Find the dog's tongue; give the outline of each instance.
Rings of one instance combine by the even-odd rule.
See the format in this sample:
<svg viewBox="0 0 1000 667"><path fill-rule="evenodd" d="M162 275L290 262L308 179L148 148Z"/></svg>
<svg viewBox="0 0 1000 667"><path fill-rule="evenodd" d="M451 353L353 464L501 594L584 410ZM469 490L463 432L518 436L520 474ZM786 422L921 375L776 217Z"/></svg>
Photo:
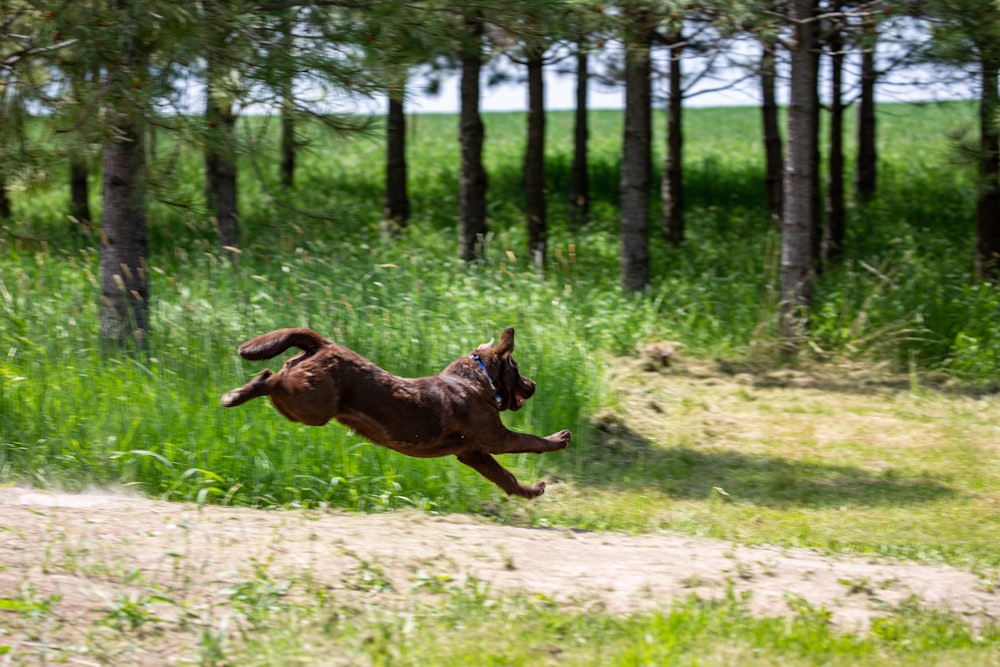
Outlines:
<svg viewBox="0 0 1000 667"><path fill-rule="evenodd" d="M515 402L518 409L519 409L524 406L523 405L525 400L523 396L519 393L515 393Z"/></svg>

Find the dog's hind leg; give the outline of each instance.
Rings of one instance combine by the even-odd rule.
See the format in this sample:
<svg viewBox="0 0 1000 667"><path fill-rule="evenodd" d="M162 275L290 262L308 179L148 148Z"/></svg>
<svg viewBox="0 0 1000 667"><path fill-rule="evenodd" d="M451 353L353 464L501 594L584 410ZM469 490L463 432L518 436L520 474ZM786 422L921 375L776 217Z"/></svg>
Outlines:
<svg viewBox="0 0 1000 667"><path fill-rule="evenodd" d="M476 451L457 455L459 461L472 468L504 490L509 495L516 495L530 499L536 498L544 493L545 483L540 481L530 486L519 483L514 475L504 468L494 457L487 453Z"/></svg>
<svg viewBox="0 0 1000 667"><path fill-rule="evenodd" d="M221 398L221 402L224 407L234 407L242 404L252 399L270 394L278 378L270 370L265 369L256 376L249 382L243 386L232 390L224 394Z"/></svg>

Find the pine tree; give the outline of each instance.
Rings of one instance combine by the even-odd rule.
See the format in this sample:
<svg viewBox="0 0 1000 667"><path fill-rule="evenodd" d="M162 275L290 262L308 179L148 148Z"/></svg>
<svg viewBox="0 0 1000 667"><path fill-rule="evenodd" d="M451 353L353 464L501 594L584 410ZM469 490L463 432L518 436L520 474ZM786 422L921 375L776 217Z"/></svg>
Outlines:
<svg viewBox="0 0 1000 667"><path fill-rule="evenodd" d="M976 206L977 234L974 265L977 275L984 279L994 280L1000 278L1000 91L997 86L1000 75L1000 6L993 0L931 0L926 6L933 23L932 34L931 55L943 62L961 65L974 65L978 71L980 96L979 105L978 189Z"/></svg>

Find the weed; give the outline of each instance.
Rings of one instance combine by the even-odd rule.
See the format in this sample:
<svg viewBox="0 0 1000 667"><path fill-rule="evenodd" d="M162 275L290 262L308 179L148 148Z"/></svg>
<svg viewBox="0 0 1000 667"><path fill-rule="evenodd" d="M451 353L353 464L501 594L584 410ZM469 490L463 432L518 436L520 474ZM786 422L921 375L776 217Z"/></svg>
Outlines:
<svg viewBox="0 0 1000 667"><path fill-rule="evenodd" d="M133 632L140 631L148 625L162 622L164 619L157 615L157 607L162 604L174 604L171 599L150 591L141 591L137 593L128 593L123 591L118 594L111 603L102 609L104 616L97 622L120 630Z"/></svg>
<svg viewBox="0 0 1000 667"><path fill-rule="evenodd" d="M419 570L414 573L410 579L411 590L416 591L423 591L438 594L442 594L448 592L454 584L454 578L451 574L445 573L432 574L424 570Z"/></svg>
<svg viewBox="0 0 1000 667"><path fill-rule="evenodd" d="M52 615L56 607L63 597L59 593L48 596L39 596L33 584L27 581L22 581L17 596L11 597L0 597L0 610L13 612L31 621L39 621Z"/></svg>
<svg viewBox="0 0 1000 667"><path fill-rule="evenodd" d="M360 591L369 595L394 590L391 582L386 576L384 570L380 564L362 560L341 577L341 584L349 590Z"/></svg>
<svg viewBox="0 0 1000 667"><path fill-rule="evenodd" d="M837 581L846 587L849 595L855 595L862 594L867 596L871 596L875 595L875 590L869 577L863 577L857 580L844 578Z"/></svg>
<svg viewBox="0 0 1000 667"><path fill-rule="evenodd" d="M252 626L257 626L267 621L274 614L284 611L289 607L286 598L293 583L289 580L277 580L271 576L269 558L262 561L250 557L249 562L252 578L244 582L226 587L223 592L229 599L234 608L239 611Z"/></svg>

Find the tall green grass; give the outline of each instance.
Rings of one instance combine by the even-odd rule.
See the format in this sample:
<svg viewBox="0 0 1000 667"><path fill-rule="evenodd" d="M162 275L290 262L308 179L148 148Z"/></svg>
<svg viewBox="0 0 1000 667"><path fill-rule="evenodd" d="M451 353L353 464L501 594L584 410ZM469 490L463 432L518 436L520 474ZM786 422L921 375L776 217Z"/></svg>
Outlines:
<svg viewBox="0 0 1000 667"><path fill-rule="evenodd" d="M631 353L644 340L681 340L688 355L740 357L767 346L773 331L778 238L764 210L757 112L751 109L689 110L687 167L689 243L672 249L653 234L653 285L642 295L624 295L618 287L617 186L620 113L594 112L592 134L593 220L581 229L570 228L563 198L570 159L570 114L553 113L550 128L550 262L540 273L526 260L520 161L524 147L521 114L487 114L490 236L485 260L467 265L454 260L457 169L456 118L427 114L411 118L410 178L414 215L409 233L391 242L379 235L383 145L380 136L332 137L319 127L303 127L304 148L296 188L286 193L276 183L273 136L258 118L245 123L244 139L260 144L241 164L240 193L245 245L234 265L217 253L210 217L198 208L201 157L193 150L174 151L167 136L159 138L153 177L187 207L150 204L151 333L149 355L108 354L98 343L98 235L65 221L64 169L56 164L46 179L15 194L15 218L0 239L0 358L0 478L72 488L119 482L161 497L263 505L326 504L369 510L411 505L443 511L478 511L496 492L488 483L452 460L412 460L368 445L343 427L315 429L286 422L261 400L230 411L219 408L218 395L242 383L263 365L241 362L234 353L240 341L275 327L310 325L400 375L431 374L511 324L517 328L517 355L526 374L539 381L538 395L508 421L512 427L545 435L567 426L576 432L576 447L589 447L590 417L607 401L602 355ZM891 105L883 110L880 198L869 207L850 209L847 261L824 272L817 289L813 348L828 357L848 356L890 360L900 368L940 369L972 381L992 382L1000 368L1000 305L996 288L972 282L971 176L951 163L944 129L973 110L968 105L928 106ZM554 455L509 457L508 463L529 480L552 471Z"/></svg>
<svg viewBox="0 0 1000 667"><path fill-rule="evenodd" d="M105 356L89 332L97 331L97 310L89 296L92 281L71 279L94 271L72 256L55 262L43 254L24 255L25 263L9 272L3 282L6 321L12 334L3 373L3 441L0 462L9 476L28 476L41 483L74 486L115 482L135 484L156 495L260 504L325 503L371 509L409 504L455 510L468 506L484 490L454 461L412 461L398 466L398 455L368 446L344 428L312 429L287 423L262 401L229 411L218 406L219 393L243 383L261 364L240 363L233 350L245 338L280 326L311 326L356 349L400 375L429 375L512 324L517 327L522 369L540 383L542 392L509 421L514 428L548 433L583 422L599 402L600 363L572 336L571 313L557 304L567 291L535 284L538 278L505 269L466 268L448 257L422 258L404 251L376 258L361 249L353 259L315 242L306 250L276 260L269 278L251 269L229 267L207 251L178 262L165 281L176 285L176 294L155 296L150 356ZM249 249L240 259L246 266L257 260ZM526 475L536 474L529 457L523 457ZM548 327L564 323L562 336ZM31 288L43 280L47 289Z"/></svg>

